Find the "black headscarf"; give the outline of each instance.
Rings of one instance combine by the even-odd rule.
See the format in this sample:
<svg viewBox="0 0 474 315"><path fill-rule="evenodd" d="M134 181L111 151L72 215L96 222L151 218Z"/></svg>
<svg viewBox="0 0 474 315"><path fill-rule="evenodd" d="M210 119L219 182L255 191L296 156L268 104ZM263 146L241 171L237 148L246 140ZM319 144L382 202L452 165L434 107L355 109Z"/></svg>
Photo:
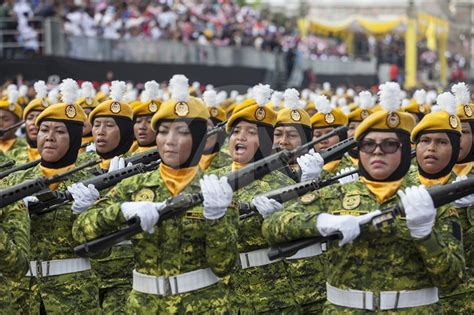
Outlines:
<svg viewBox="0 0 474 315"><path fill-rule="evenodd" d="M118 116L114 116L95 116L94 119L102 117L108 117L113 118L119 128L120 134L120 140L118 146L110 152L103 153L97 152L98 155L103 159L109 159L123 154L127 152L130 148L133 142L134 138L133 125L133 121L126 117Z"/></svg>
<svg viewBox="0 0 474 315"><path fill-rule="evenodd" d="M260 124L253 121L247 121L249 120L239 118L235 120L232 126L232 130L240 121L246 121L257 126L257 130L259 141L259 145L253 157L249 162L250 163L257 161L271 154L272 153L273 141L274 137L273 136L274 130L272 126L264 124Z"/></svg>
<svg viewBox="0 0 474 315"><path fill-rule="evenodd" d="M346 129L338 132L339 142L346 140L348 138L347 129ZM332 157L331 161L334 161L342 159L343 155L344 157L345 152L341 152L341 153L333 157ZM330 128L326 126L324 127L313 127L313 131L315 129L319 129ZM336 126L332 126L330 127L334 129L341 126L339 125L334 125ZM325 161L328 162L330 161Z"/></svg>
<svg viewBox="0 0 474 315"><path fill-rule="evenodd" d="M407 173L410 167L411 163L411 151L410 134L407 132L399 131L395 131L399 140L402 144L401 151L401 159L400 164L396 170L387 178L383 180L377 180L370 176L370 175L364 167L359 159L358 165L359 167L359 174L367 179L372 181L385 182L389 182L399 180L403 178ZM389 132L393 132L386 129L369 129L360 137L359 142L363 140L368 133L372 131Z"/></svg>
<svg viewBox="0 0 474 315"><path fill-rule="evenodd" d="M61 159L56 162L51 163L46 161L41 158L41 165L48 168L53 169L57 169L71 165L76 162L79 151L81 145L82 137L82 132L83 124L79 122L66 120L60 120L49 118L47 118L42 121L56 121L64 123L67 129L69 136L69 148L65 155Z"/></svg>

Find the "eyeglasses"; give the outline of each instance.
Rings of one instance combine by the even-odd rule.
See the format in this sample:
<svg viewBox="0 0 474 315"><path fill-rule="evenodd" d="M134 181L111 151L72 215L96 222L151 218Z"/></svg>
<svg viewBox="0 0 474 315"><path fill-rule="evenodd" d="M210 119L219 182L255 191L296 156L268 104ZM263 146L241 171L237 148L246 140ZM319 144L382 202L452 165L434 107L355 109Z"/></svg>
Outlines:
<svg viewBox="0 0 474 315"><path fill-rule="evenodd" d="M384 140L380 143L371 140L361 141L359 144L359 150L365 153L373 153L376 149L378 146L384 154L391 154L396 152L402 145L399 141L390 139L385 139L387 140Z"/></svg>

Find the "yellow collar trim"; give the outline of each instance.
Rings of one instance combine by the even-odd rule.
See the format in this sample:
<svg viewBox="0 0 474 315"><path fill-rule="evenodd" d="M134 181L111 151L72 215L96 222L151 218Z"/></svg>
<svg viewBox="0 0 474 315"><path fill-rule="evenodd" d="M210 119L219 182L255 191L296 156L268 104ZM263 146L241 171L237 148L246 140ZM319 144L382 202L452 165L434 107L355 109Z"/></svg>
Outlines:
<svg viewBox="0 0 474 315"><path fill-rule="evenodd" d="M105 160L101 160L100 164L99 162L99 167L104 170L108 170L110 165L111 159L107 159Z"/></svg>
<svg viewBox="0 0 474 315"><path fill-rule="evenodd" d="M206 155L203 154L200 160L199 165L202 170L205 171L208 169L212 162L215 157L217 156L218 152L212 154Z"/></svg>
<svg viewBox="0 0 474 315"><path fill-rule="evenodd" d="M28 147L27 152L29 160L30 161L36 160L41 158L41 157L37 148L32 148Z"/></svg>
<svg viewBox="0 0 474 315"><path fill-rule="evenodd" d="M397 191L401 186L403 178L397 181L387 182L383 182L373 181L369 180L362 176L360 178L360 182L364 183L371 193L376 197L377 201L381 204L393 197Z"/></svg>
<svg viewBox="0 0 474 315"><path fill-rule="evenodd" d="M359 159L351 157L352 156L348 156L354 166L358 166L358 163Z"/></svg>
<svg viewBox="0 0 474 315"><path fill-rule="evenodd" d="M138 146L135 152L138 153L142 153L156 148L156 146L143 147L139 146Z"/></svg>
<svg viewBox="0 0 474 315"><path fill-rule="evenodd" d="M459 164L455 164L453 168L453 172L458 176L465 176L469 175L473 167L473 162L467 162L469 163Z"/></svg>
<svg viewBox="0 0 474 315"><path fill-rule="evenodd" d="M4 153L8 151L12 148L16 141L16 138L12 138L14 139L4 140L0 141L0 151L4 152Z"/></svg>
<svg viewBox="0 0 474 315"><path fill-rule="evenodd" d="M233 161L232 164L231 169L232 167L232 172L239 170L241 168L246 166L248 164L244 163L241 163Z"/></svg>
<svg viewBox="0 0 474 315"><path fill-rule="evenodd" d="M57 174L65 172L75 167L75 164L73 164L63 167L64 168L53 169L45 167L44 166L40 164L39 167L39 169L43 176L50 177L51 177ZM52 190L56 190L60 183L54 183L48 186Z"/></svg>
<svg viewBox="0 0 474 315"><path fill-rule="evenodd" d="M192 167L180 169L174 169L165 165L164 163L161 163L159 167L160 174L166 186L173 196L175 196L185 189L187 186L193 179L198 172L199 166Z"/></svg>
<svg viewBox="0 0 474 315"><path fill-rule="evenodd" d="M451 175L451 173L448 174L442 177L434 179L429 179L424 177L420 174L418 172L418 177L421 184L427 187L430 187L439 184L439 185L443 185L447 183Z"/></svg>
<svg viewBox="0 0 474 315"><path fill-rule="evenodd" d="M327 163L323 166L323 170L328 171L326 172L331 172L331 173L335 171L339 165L341 161L342 160L336 160Z"/></svg>

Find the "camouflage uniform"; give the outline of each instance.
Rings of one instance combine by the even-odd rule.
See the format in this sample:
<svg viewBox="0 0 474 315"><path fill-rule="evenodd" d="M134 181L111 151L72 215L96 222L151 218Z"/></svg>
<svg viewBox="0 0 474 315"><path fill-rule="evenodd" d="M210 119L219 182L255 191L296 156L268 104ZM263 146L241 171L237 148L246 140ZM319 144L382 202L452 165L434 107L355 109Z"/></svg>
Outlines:
<svg viewBox="0 0 474 315"><path fill-rule="evenodd" d="M197 206L187 211L185 215L163 221L159 223L153 234L143 233L139 234L132 239L136 270L141 273L157 276L170 276L210 267L217 276L224 276L229 273L235 263L237 253L236 242L237 235L236 224L237 217L235 213L229 212L223 218L211 221L205 220L202 206ZM83 242L115 230L126 223L120 209L120 203L127 201L163 201L171 196L158 170L126 179L113 188L107 195L92 207L80 215L74 225L73 234L78 241ZM128 313L224 313L228 307L227 291L222 281L213 285L191 292L164 296L144 293L132 290L128 298L126 309ZM194 179L185 189L187 193L200 191L198 180L202 173L198 172Z"/></svg>
<svg viewBox="0 0 474 315"><path fill-rule="evenodd" d="M232 163L231 158L229 154L220 150L217 154L212 160L211 164L209 166L204 172L209 173L224 167Z"/></svg>
<svg viewBox="0 0 474 315"><path fill-rule="evenodd" d="M17 137L15 142L9 150L5 152L3 152L8 158L16 160L18 165L24 163L28 162L28 158L27 151L28 146L25 138L21 137Z"/></svg>
<svg viewBox="0 0 474 315"><path fill-rule="evenodd" d="M17 290L14 294L17 300L21 305L24 313L28 310L35 314L39 313L40 303L42 302L47 313L91 313L96 314L100 313L100 309L98 297L98 285L96 277L90 269L86 271L45 277L40 276L36 277L24 277L20 282L15 284ZM74 220L77 216L72 213L71 206L67 204L54 211L38 216L34 214L31 218L31 251L30 260L45 261L62 259L77 258L73 250L76 245L71 234L72 227ZM11 185L42 176L38 165L28 170L12 174L8 180ZM74 174L59 184L57 190L66 190L68 185L82 180L87 177L87 172L81 171ZM19 201L12 207L16 210L23 208L23 202Z"/></svg>
<svg viewBox="0 0 474 315"><path fill-rule="evenodd" d="M330 244L327 260L327 282L333 286L343 289L353 289L376 292L385 291L414 290L436 286L446 290L456 287L462 279L464 267L462 245L451 233L458 220L456 213L448 206L438 208L437 220L433 231L426 240L414 240L410 235L404 218L397 217L392 225L387 225L378 230L372 227L364 228L358 238L352 243L341 248L334 244ZM378 203L374 196L362 182L356 182L344 185L336 185L319 191L320 197L315 199L312 212L300 212L288 210L277 212L267 218L263 224L262 233L271 244L320 235L316 227L317 217L321 212L328 212L332 214L346 214L359 215L378 208L385 208L395 205L398 201L396 194L382 204ZM389 311L390 314L431 314L439 312L439 304ZM324 314L364 314L368 311L332 305L327 301ZM413 185L409 177L405 177L401 188Z"/></svg>
<svg viewBox="0 0 474 315"><path fill-rule="evenodd" d="M27 209L23 206L16 207L12 206L8 206L0 210L0 302L0 314L10 314L21 311L14 308L15 306L11 290L11 282L16 281L22 278L28 270L29 262L30 223Z"/></svg>
<svg viewBox="0 0 474 315"><path fill-rule="evenodd" d="M291 281L288 270L288 265L283 261L273 263L259 267L252 267L244 269L238 266L231 275L229 281L231 292L230 296L232 313L237 314L274 313L294 314L300 311L294 295L294 287ZM264 219L259 215L255 215L239 221L238 240L238 249L240 253L244 253L269 247L261 233L261 225ZM261 179L254 181L246 187L235 192L233 197L235 201L242 202L251 202L254 196L280 187L292 184L292 180L280 172L275 171ZM231 167L227 166L214 172L219 176L228 175L231 171Z"/></svg>

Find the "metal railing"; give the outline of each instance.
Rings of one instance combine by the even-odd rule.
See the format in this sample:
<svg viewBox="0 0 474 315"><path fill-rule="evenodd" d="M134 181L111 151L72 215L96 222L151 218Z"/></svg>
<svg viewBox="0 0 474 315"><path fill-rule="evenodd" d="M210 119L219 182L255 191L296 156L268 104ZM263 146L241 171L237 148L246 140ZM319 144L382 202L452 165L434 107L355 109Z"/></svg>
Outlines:
<svg viewBox="0 0 474 315"><path fill-rule="evenodd" d="M3 57L6 49L14 50L15 51L32 47L27 45L28 39L22 38L22 33L18 28L18 24L16 19L12 18L0 18L0 56ZM32 23L35 25L34 30L36 33L36 39L35 45L37 45L41 51L44 46L45 42L44 41L45 34L44 25L44 19L39 17L33 17L28 19L28 24L30 28ZM5 41L5 38L11 36L11 40ZM14 22L15 28L8 27L9 24L13 25Z"/></svg>

